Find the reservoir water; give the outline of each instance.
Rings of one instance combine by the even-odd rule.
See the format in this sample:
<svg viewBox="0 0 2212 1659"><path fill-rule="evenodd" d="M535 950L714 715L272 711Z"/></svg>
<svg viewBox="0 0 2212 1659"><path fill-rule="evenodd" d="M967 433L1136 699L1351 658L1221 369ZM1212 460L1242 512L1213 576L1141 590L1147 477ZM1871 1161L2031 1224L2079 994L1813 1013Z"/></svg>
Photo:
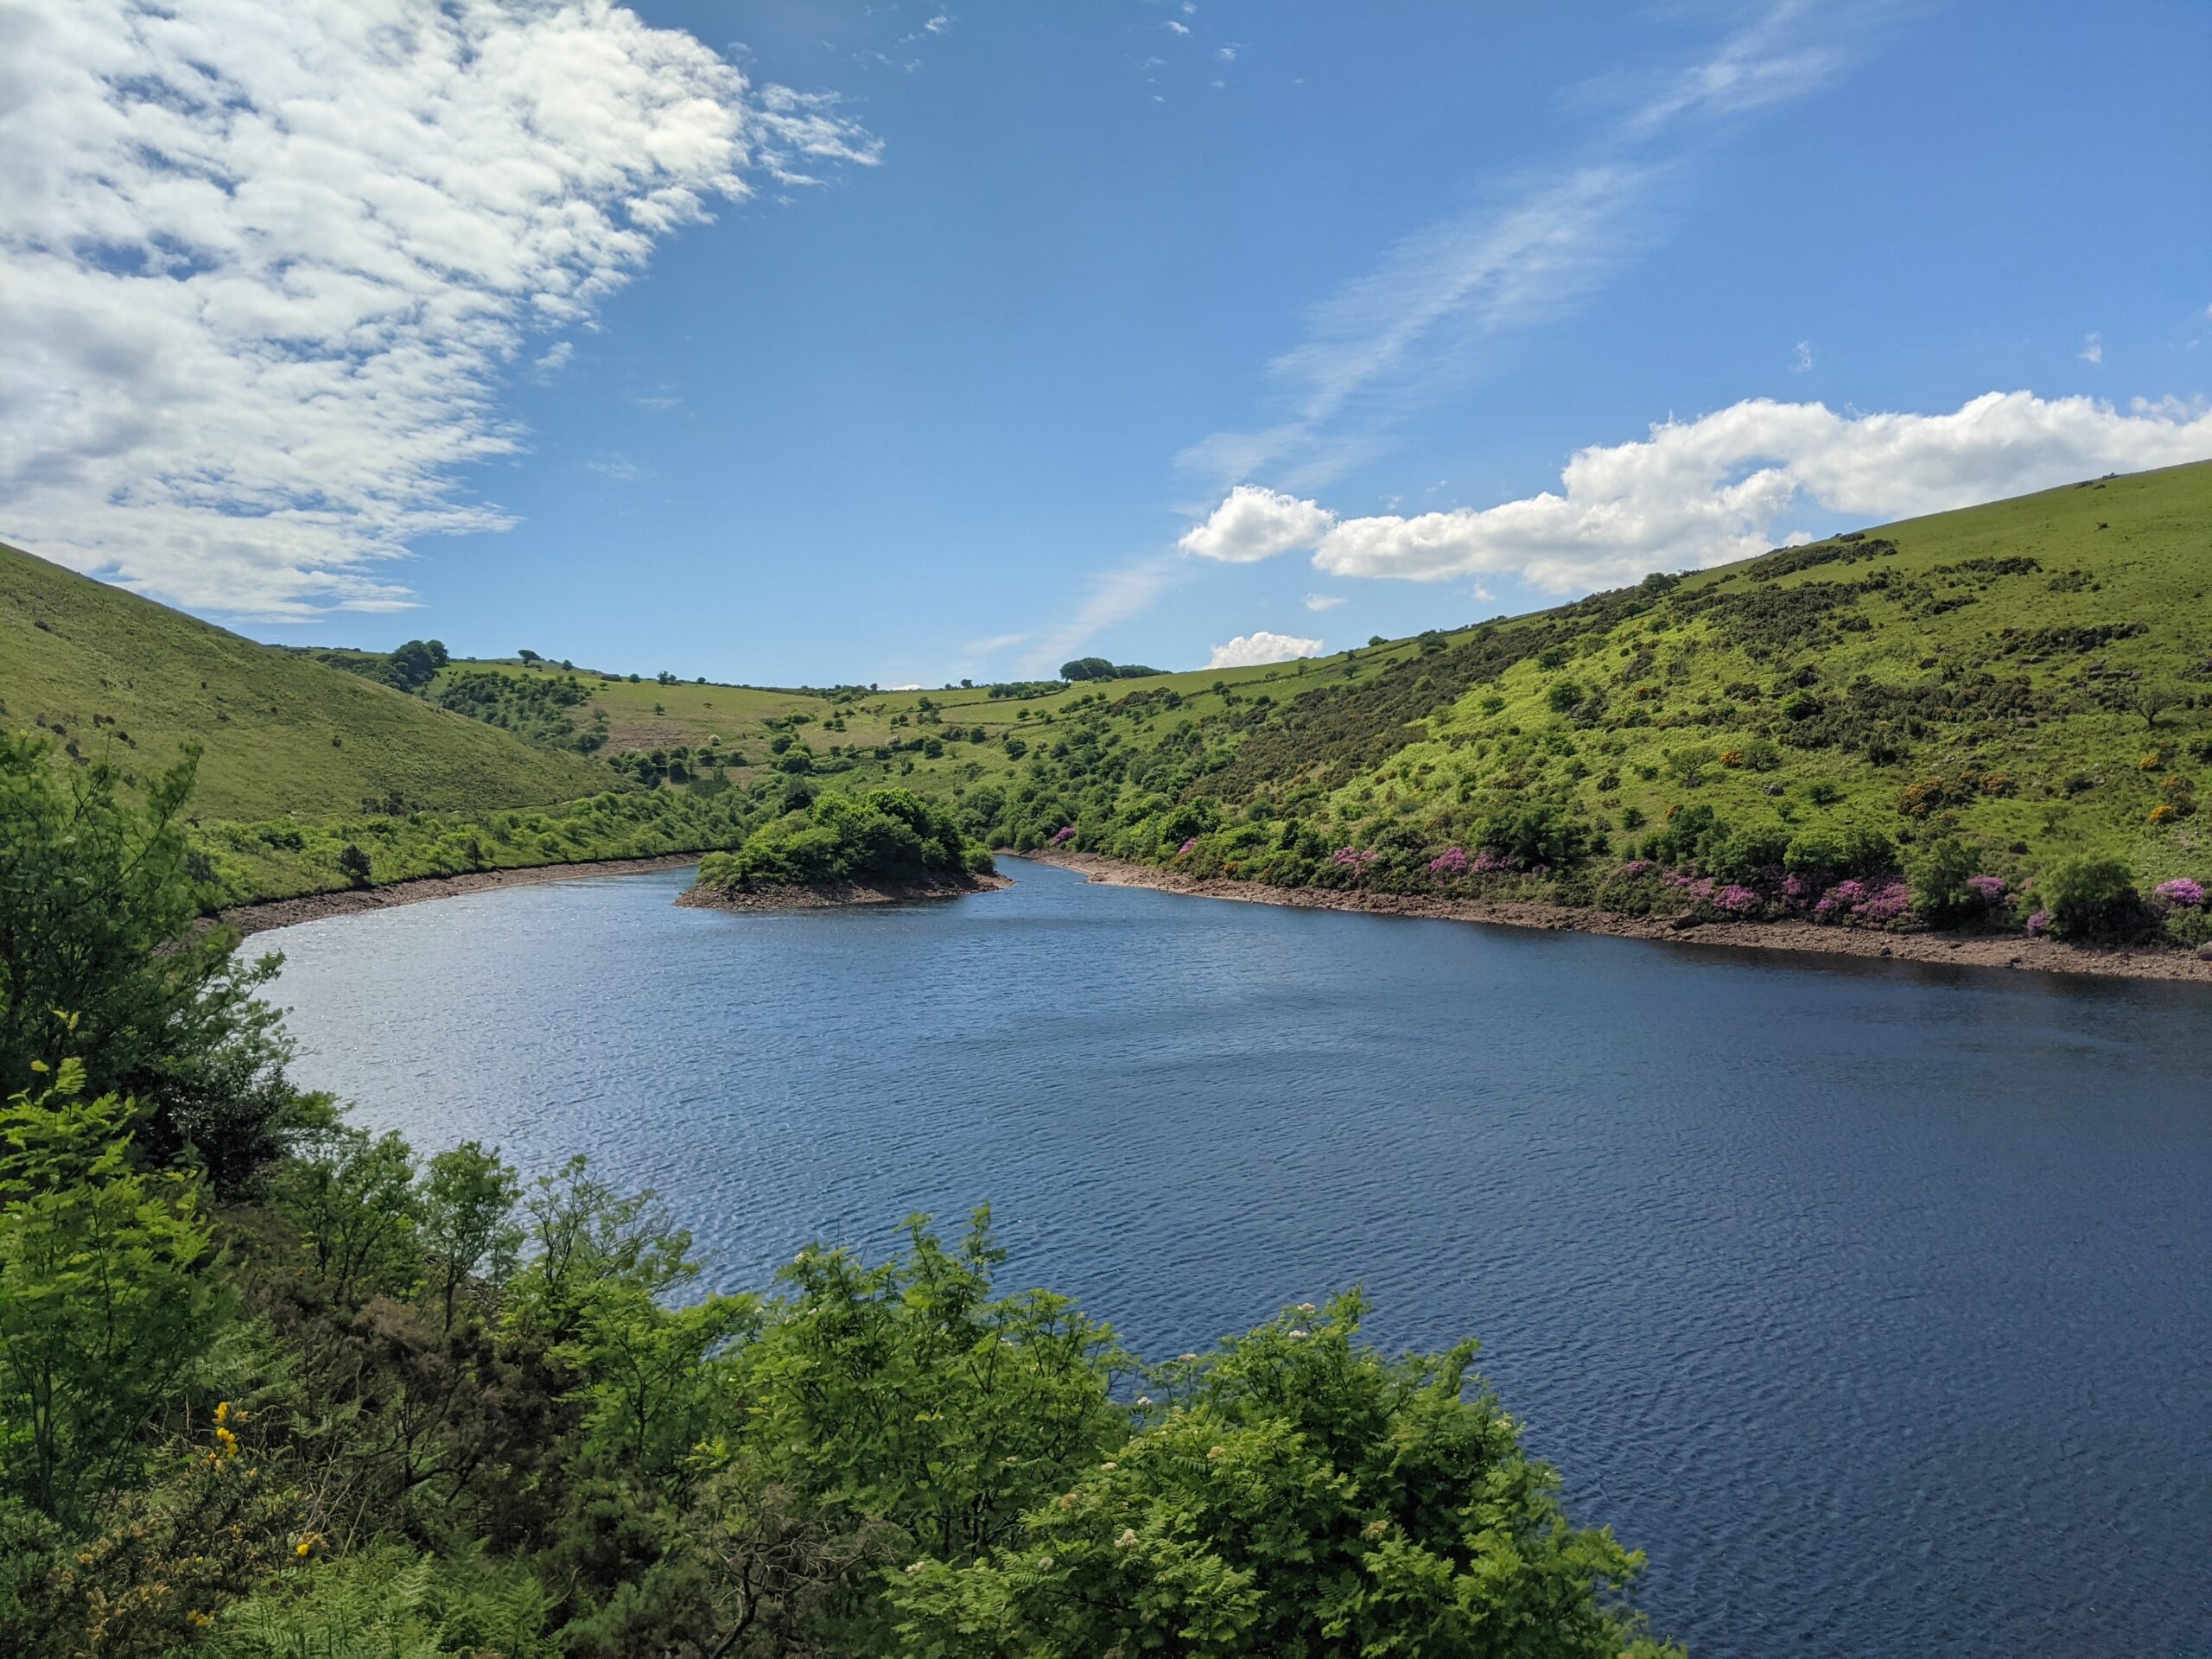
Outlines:
<svg viewBox="0 0 2212 1659"><path fill-rule="evenodd" d="M521 887L301 925L252 940L288 957L275 992L303 1050L296 1071L427 1150L478 1136L531 1172L582 1151L617 1185L656 1186L709 1250L716 1286L750 1288L815 1238L882 1249L910 1211L957 1221L988 1200L1013 1255L1004 1281L1071 1292L1146 1356L1165 1357L1356 1282L1375 1298L1370 1335L1391 1349L1483 1338L1482 1369L1563 1476L1571 1510L1649 1554L1639 1605L1700 1656L2212 1656L2212 1001L2202 988L1795 957L1189 899L1010 862L1014 888L948 903L766 916L673 908L684 872Z"/></svg>

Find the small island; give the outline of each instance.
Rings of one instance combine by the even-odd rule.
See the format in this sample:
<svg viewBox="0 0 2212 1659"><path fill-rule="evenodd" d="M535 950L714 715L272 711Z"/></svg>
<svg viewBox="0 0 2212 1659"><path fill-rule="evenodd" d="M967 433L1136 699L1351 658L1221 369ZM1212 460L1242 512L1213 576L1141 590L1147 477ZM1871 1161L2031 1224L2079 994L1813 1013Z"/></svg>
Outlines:
<svg viewBox="0 0 2212 1659"><path fill-rule="evenodd" d="M856 798L825 792L759 827L733 851L709 853L701 861L695 885L676 900L680 905L733 910L813 908L953 897L1007 887L986 845L963 831L950 812L903 789L887 787Z"/></svg>

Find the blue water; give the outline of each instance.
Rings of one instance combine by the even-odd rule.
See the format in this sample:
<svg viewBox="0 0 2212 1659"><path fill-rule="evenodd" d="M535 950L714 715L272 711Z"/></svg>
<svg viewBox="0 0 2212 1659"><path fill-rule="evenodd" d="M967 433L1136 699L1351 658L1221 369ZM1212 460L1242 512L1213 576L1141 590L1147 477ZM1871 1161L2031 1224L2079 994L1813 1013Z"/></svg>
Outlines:
<svg viewBox="0 0 2212 1659"><path fill-rule="evenodd" d="M585 1150L614 1182L658 1187L710 1250L716 1283L752 1287L812 1238L880 1245L906 1213L994 1205L1016 1280L1073 1292L1147 1356L1170 1356L1336 1288L1364 1283L1385 1345L1430 1347L1478 1334L1485 1372L1563 1475L1572 1510L1649 1552L1640 1605L1701 1656L2206 1656L2212 1648L2212 998L2201 988L1764 955L1188 899L1013 863L1014 889L945 904L747 917L671 907L683 872L517 888L297 926L258 939L289 958L276 992L304 1048L298 1072L427 1148L480 1136L531 1170Z"/></svg>

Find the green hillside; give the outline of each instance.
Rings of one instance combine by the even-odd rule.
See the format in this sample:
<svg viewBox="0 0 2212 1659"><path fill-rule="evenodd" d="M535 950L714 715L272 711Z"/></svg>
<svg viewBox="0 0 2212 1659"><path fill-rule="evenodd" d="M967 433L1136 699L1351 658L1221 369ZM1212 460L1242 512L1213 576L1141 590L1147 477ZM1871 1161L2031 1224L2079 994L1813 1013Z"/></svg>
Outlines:
<svg viewBox="0 0 2212 1659"><path fill-rule="evenodd" d="M42 727L71 760L107 759L134 779L170 766L188 741L204 746L194 810L207 818L258 818L359 811L368 800L412 809L449 810L488 801L529 805L575 797L604 786L604 771L576 757L552 753L367 680L241 637L9 547L0 549L0 720L13 728Z"/></svg>
<svg viewBox="0 0 2212 1659"><path fill-rule="evenodd" d="M2212 873L2197 792L2212 747L2212 463L2080 485L1865 531L1684 577L1662 576L1549 611L1293 664L1094 682L897 691L764 690L535 661L448 662L410 695L378 682L390 659L370 652L271 650L10 551L0 556L4 715L140 770L202 741L201 836L226 899L345 886L340 854L357 847L375 879L728 845L811 791L901 782L955 806L965 830L997 845L1034 849L1071 826L1075 849L1267 882L1517 896L1649 909L1692 902L1675 892L1621 888L1618 867L1641 860L1687 878L1744 879L1859 837L1859 863L1904 866L1946 841L2016 893L2070 857L2121 858L2141 885Z"/></svg>
<svg viewBox="0 0 2212 1659"><path fill-rule="evenodd" d="M2212 870L2197 796L2212 751L2212 464L2105 480L1884 527L1677 580L1665 576L1543 613L1302 666L1276 680L1187 675L1058 699L1056 725L1002 793L994 775L967 785L968 814L1002 845L1034 846L1070 825L1075 848L1274 883L1489 893L1649 907L1666 895L1607 889L1622 863L1641 857L1674 872L1738 879L1729 864L1781 865L1787 847L1885 836L1898 865L1948 840L2016 893L2070 857L2119 857L2143 885Z"/></svg>

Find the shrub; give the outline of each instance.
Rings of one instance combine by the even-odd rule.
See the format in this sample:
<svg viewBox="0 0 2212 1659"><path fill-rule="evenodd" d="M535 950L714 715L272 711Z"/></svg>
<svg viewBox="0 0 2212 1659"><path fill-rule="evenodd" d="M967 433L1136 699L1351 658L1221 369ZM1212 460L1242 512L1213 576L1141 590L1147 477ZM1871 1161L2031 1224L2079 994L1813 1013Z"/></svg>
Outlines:
<svg viewBox="0 0 2212 1659"><path fill-rule="evenodd" d="M2131 869L2121 861L2113 858L2081 857L2063 861L2037 882L2050 931L2061 938L2081 939L2119 937L2133 930L2140 906Z"/></svg>
<svg viewBox="0 0 2212 1659"><path fill-rule="evenodd" d="M1979 874L1979 855L1955 839L1942 838L1929 845L1912 862L1908 875L1913 910L1933 926L1951 927L1986 908L1983 891L1972 884Z"/></svg>

